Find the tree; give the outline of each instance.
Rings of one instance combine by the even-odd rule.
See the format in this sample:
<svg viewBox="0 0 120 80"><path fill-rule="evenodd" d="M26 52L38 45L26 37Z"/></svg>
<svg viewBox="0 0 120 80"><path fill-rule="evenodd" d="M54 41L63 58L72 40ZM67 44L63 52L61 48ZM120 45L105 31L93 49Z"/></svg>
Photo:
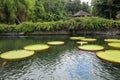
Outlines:
<svg viewBox="0 0 120 80"><path fill-rule="evenodd" d="M46 20L50 21L57 20L64 18L65 11L64 6L64 4L62 0L42 0L43 4L47 14L46 16Z"/></svg>
<svg viewBox="0 0 120 80"><path fill-rule="evenodd" d="M81 5L81 9L84 11L89 12L91 11L91 8L88 3L89 2L85 3L84 1Z"/></svg>
<svg viewBox="0 0 120 80"><path fill-rule="evenodd" d="M93 10L93 14L99 16L107 18L111 18L109 19L114 18L115 18L117 14L118 10L119 12L120 6L120 0L92 0Z"/></svg>
<svg viewBox="0 0 120 80"><path fill-rule="evenodd" d="M36 0L35 5L35 19L34 17L33 21L41 21L47 19L45 18L46 16L46 12L43 4L41 0Z"/></svg>
<svg viewBox="0 0 120 80"><path fill-rule="evenodd" d="M112 10L113 4L113 0L107 0L107 4L109 8L109 17L111 20L112 16Z"/></svg>
<svg viewBox="0 0 120 80"><path fill-rule="evenodd" d="M81 1L79 0L68 0L66 3L66 10L68 14L73 14L77 12L81 9Z"/></svg>
<svg viewBox="0 0 120 80"><path fill-rule="evenodd" d="M89 12L90 8L88 5L88 3L82 3L82 5L80 0L0 0L0 22L3 23L12 24L16 24L14 23L18 24L25 21L35 21L33 22L42 21L54 21L66 18L68 14L73 14L77 12L82 9L85 11Z"/></svg>
<svg viewBox="0 0 120 80"><path fill-rule="evenodd" d="M31 20L33 17L34 3L35 3L34 0L30 1L32 0L1 0L0 3L1 6L0 7L1 12L0 13L0 21L6 23L10 24L15 23L19 23L24 21Z"/></svg>

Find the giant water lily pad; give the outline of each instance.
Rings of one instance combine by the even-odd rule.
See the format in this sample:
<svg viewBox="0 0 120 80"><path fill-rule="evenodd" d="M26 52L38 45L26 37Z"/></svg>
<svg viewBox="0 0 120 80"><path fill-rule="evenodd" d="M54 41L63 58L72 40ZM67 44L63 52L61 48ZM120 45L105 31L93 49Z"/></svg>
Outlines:
<svg viewBox="0 0 120 80"><path fill-rule="evenodd" d="M120 43L109 43L107 44L111 47L120 49Z"/></svg>
<svg viewBox="0 0 120 80"><path fill-rule="evenodd" d="M14 51L9 51L1 54L0 56L2 59L9 60L18 60L26 58L32 56L34 53L34 51L20 50L12 50Z"/></svg>
<svg viewBox="0 0 120 80"><path fill-rule="evenodd" d="M33 45L29 45L24 47L25 50L29 50L38 52L39 51L47 50L47 49L51 47L45 44L35 44Z"/></svg>
<svg viewBox="0 0 120 80"><path fill-rule="evenodd" d="M102 51L95 53L97 54L97 58L98 57L101 59L111 62L120 63L120 50L108 50L104 51Z"/></svg>
<svg viewBox="0 0 120 80"><path fill-rule="evenodd" d="M64 43L64 41L50 41L52 42L48 42L48 45L54 46L55 44L55 46L59 45L63 45Z"/></svg>
<svg viewBox="0 0 120 80"><path fill-rule="evenodd" d="M90 42L94 42L98 39L90 38L84 38L80 40L82 40L83 41Z"/></svg>
<svg viewBox="0 0 120 80"><path fill-rule="evenodd" d="M71 40L80 40L86 38L84 37L70 37Z"/></svg>
<svg viewBox="0 0 120 80"><path fill-rule="evenodd" d="M77 47L81 50L89 51L93 51L94 52L99 51L104 49L104 47L97 45L82 45L84 46L79 46Z"/></svg>
<svg viewBox="0 0 120 80"><path fill-rule="evenodd" d="M120 42L120 39L104 39L105 42Z"/></svg>
<svg viewBox="0 0 120 80"><path fill-rule="evenodd" d="M88 44L88 42L80 41L78 41L77 44L83 45L84 44Z"/></svg>

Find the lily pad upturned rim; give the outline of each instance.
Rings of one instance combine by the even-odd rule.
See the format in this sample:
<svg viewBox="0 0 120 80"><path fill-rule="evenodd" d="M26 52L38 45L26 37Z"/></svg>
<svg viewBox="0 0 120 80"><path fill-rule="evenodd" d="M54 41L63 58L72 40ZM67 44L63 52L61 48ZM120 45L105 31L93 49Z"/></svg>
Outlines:
<svg viewBox="0 0 120 80"><path fill-rule="evenodd" d="M94 52L104 50L104 47L99 45L87 44L89 45L78 46L78 49L86 51L89 51Z"/></svg>
<svg viewBox="0 0 120 80"><path fill-rule="evenodd" d="M104 39L105 42L111 42L109 43L113 42L111 43L115 42L113 43L119 42L120 44L120 39Z"/></svg>
<svg viewBox="0 0 120 80"><path fill-rule="evenodd" d="M46 44L32 44L34 45L29 45L24 47L25 50L36 51L34 52L42 51L46 50L50 48L50 46Z"/></svg>
<svg viewBox="0 0 120 80"><path fill-rule="evenodd" d="M79 37L70 37L70 40L80 40L86 37L82 37L78 36Z"/></svg>
<svg viewBox="0 0 120 80"><path fill-rule="evenodd" d="M80 40L88 42L94 42L98 40L94 38L84 38Z"/></svg>
<svg viewBox="0 0 120 80"><path fill-rule="evenodd" d="M63 41L50 41L46 43L51 46L55 46L64 45L66 43Z"/></svg>
<svg viewBox="0 0 120 80"><path fill-rule="evenodd" d="M96 53L96 56L101 59L109 62L116 63L120 63L120 50L107 50L105 51L100 51Z"/></svg>
<svg viewBox="0 0 120 80"><path fill-rule="evenodd" d="M120 49L120 43L108 43L108 47L109 46L113 48Z"/></svg>
<svg viewBox="0 0 120 80"><path fill-rule="evenodd" d="M20 50L11 50L13 51L8 51L1 54L0 57L3 59L12 61L24 59L29 57L33 55L34 55L34 51Z"/></svg>

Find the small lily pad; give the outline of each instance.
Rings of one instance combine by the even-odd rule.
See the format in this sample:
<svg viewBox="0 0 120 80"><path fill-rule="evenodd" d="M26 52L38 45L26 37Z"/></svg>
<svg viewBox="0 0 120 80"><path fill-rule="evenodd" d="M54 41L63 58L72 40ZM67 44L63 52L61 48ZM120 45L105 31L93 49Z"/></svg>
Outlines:
<svg viewBox="0 0 120 80"><path fill-rule="evenodd" d="M108 43L108 46L115 48L120 49L120 43Z"/></svg>
<svg viewBox="0 0 120 80"><path fill-rule="evenodd" d="M34 53L34 51L20 50L12 50L14 51L9 51L1 54L0 56L2 59L9 60L18 60L26 58L32 56Z"/></svg>
<svg viewBox="0 0 120 80"><path fill-rule="evenodd" d="M85 39L80 39L83 41L90 42L94 42L98 39L90 38L83 38Z"/></svg>
<svg viewBox="0 0 120 80"><path fill-rule="evenodd" d="M84 44L88 44L88 42L80 41L78 41L77 44L83 45Z"/></svg>
<svg viewBox="0 0 120 80"><path fill-rule="evenodd" d="M116 42L114 43L118 42L119 44L120 40L120 39L104 39L105 42Z"/></svg>
<svg viewBox="0 0 120 80"><path fill-rule="evenodd" d="M90 51L94 52L99 51L104 49L104 47L97 45L82 45L84 46L79 46L77 47L81 50Z"/></svg>
<svg viewBox="0 0 120 80"><path fill-rule="evenodd" d="M51 47L45 44L35 44L33 45L29 45L24 47L25 50L35 51L36 52L46 50L50 48Z"/></svg>
<svg viewBox="0 0 120 80"><path fill-rule="evenodd" d="M60 45L64 45L64 42L62 41L52 41L47 43L49 44L47 45L55 46Z"/></svg>
<svg viewBox="0 0 120 80"><path fill-rule="evenodd" d="M106 51L102 51L95 53L97 54L97 58L98 56L99 58L107 61L116 63L120 63L120 50L107 50Z"/></svg>
<svg viewBox="0 0 120 80"><path fill-rule="evenodd" d="M86 38L84 37L70 37L71 40L80 40Z"/></svg>

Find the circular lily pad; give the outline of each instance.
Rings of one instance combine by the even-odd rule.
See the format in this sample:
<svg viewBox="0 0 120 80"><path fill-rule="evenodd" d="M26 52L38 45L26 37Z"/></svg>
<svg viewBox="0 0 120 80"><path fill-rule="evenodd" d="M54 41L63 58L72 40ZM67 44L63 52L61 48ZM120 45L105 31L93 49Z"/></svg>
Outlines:
<svg viewBox="0 0 120 80"><path fill-rule="evenodd" d="M90 42L94 42L98 39L90 38L83 38L85 39L80 39L83 41Z"/></svg>
<svg viewBox="0 0 120 80"><path fill-rule="evenodd" d="M97 45L82 45L84 46L79 46L77 47L81 50L90 51L94 52L99 51L104 49L104 47Z"/></svg>
<svg viewBox="0 0 120 80"><path fill-rule="evenodd" d="M84 37L70 37L71 40L80 40L86 38Z"/></svg>
<svg viewBox="0 0 120 80"><path fill-rule="evenodd" d="M80 41L78 41L77 44L83 45L84 44L88 44L88 42Z"/></svg>
<svg viewBox="0 0 120 80"><path fill-rule="evenodd" d="M120 50L107 50L106 51L102 51L95 53L97 54L97 58L98 56L99 58L107 61L116 63L120 63Z"/></svg>
<svg viewBox="0 0 120 80"><path fill-rule="evenodd" d="M35 52L40 51L46 50L51 47L45 44L35 44L33 45L29 45L24 47L25 50L35 51L37 51Z"/></svg>
<svg viewBox="0 0 120 80"><path fill-rule="evenodd" d="M47 43L49 44L47 45L55 46L60 45L64 45L64 42L62 41L52 41Z"/></svg>
<svg viewBox="0 0 120 80"><path fill-rule="evenodd" d="M116 48L120 49L120 43L108 43L108 46L115 48Z"/></svg>
<svg viewBox="0 0 120 80"><path fill-rule="evenodd" d="M9 51L1 54L0 56L2 59L9 60L18 60L26 58L32 56L34 53L34 51L20 50L12 50L14 51Z"/></svg>
<svg viewBox="0 0 120 80"><path fill-rule="evenodd" d="M104 39L105 42L120 42L120 39Z"/></svg>

